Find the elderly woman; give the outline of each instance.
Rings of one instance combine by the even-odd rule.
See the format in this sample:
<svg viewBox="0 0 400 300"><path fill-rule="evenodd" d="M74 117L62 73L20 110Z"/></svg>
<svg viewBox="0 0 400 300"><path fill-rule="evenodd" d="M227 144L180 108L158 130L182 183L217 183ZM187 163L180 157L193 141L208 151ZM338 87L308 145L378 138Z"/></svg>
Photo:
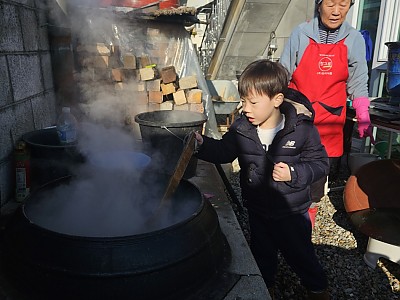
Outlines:
<svg viewBox="0 0 400 300"><path fill-rule="evenodd" d="M372 129L368 109L369 105L368 92L368 70L365 52L365 43L362 35L345 20L348 13L355 0L316 0L317 15L313 20L298 25L293 31L283 51L280 61L289 71L291 75L290 86L306 95L311 102L315 111L315 124L321 136L321 141L325 147L332 165L343 153L343 129L346 118L346 108L347 98L353 100L352 104L355 110L358 123L358 130L360 137L372 137ZM309 213L313 226L317 209L317 204L323 196L326 178L322 178L319 182L314 183L311 188L311 192L313 203L310 208Z"/></svg>

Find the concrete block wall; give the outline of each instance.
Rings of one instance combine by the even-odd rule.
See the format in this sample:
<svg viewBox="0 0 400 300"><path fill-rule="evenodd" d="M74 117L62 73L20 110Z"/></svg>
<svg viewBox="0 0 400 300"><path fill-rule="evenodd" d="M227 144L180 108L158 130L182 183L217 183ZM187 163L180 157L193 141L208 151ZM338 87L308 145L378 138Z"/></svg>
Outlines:
<svg viewBox="0 0 400 300"><path fill-rule="evenodd" d="M56 114L56 99L53 84L52 67L47 28L47 11L45 0L0 0L0 199L1 207L14 199L14 177L13 152L16 142L21 139L22 135L30 131L44 128L55 124Z"/></svg>

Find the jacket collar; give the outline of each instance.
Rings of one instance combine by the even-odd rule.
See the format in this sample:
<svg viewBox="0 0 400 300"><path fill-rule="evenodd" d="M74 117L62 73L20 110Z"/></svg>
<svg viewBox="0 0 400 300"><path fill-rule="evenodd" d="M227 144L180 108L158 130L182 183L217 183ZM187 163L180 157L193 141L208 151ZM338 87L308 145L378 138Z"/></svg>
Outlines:
<svg viewBox="0 0 400 300"><path fill-rule="evenodd" d="M297 123L302 120L313 121L315 113L309 100L301 93L296 90L289 88L285 94L285 98L283 102L280 107L280 111L285 115L285 125L282 133L293 130ZM234 123L233 126L235 125L237 131L250 135L253 130L256 135L256 127L249 122L246 117L242 114L238 120L237 124Z"/></svg>
<svg viewBox="0 0 400 300"><path fill-rule="evenodd" d="M311 21L307 23L303 23L302 29L306 36L307 36L312 39L318 43L320 43L321 42L319 38L319 17L315 17ZM340 27L337 38L337 42L345 38L349 35L351 29L355 29L346 21L344 21L342 25Z"/></svg>

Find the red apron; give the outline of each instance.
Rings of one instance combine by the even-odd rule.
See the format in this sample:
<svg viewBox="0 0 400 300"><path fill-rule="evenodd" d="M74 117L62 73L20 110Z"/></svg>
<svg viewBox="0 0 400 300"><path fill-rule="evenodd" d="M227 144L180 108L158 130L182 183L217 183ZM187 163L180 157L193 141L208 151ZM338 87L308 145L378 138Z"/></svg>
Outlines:
<svg viewBox="0 0 400 300"><path fill-rule="evenodd" d="M343 153L343 128L346 117L346 103L347 99L346 86L346 82L348 78L348 67L347 48L343 40L336 44L319 44L310 38L310 43L307 47L296 69L293 74L289 87L296 89L306 95L312 104L315 111L315 118L314 122L320 134L322 144L324 145L329 157L340 157Z"/></svg>

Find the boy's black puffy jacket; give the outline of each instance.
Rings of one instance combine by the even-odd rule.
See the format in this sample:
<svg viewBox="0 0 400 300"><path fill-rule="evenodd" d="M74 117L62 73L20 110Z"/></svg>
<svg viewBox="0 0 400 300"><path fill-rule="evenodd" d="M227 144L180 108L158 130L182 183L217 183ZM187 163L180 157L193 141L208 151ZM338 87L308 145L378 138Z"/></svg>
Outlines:
<svg viewBox="0 0 400 300"><path fill-rule="evenodd" d="M280 107L281 113L285 114L285 124L283 129L277 133L267 153L264 149L258 136L255 126L250 123L244 115L239 118L231 125L228 132L224 134L221 140L217 140L204 136L204 141L196 156L201 159L214 163L228 163L238 158L240 169L240 183L245 206L250 210L268 217L281 217L289 214L306 212L311 202L309 188L311 183L327 175L329 170L328 158L324 147L321 143L318 131L313 124L314 116L314 111L309 101L304 95L297 91L290 89L285 95L285 99ZM277 182L272 179L273 164L283 162L289 165L292 178L290 182Z"/></svg>

